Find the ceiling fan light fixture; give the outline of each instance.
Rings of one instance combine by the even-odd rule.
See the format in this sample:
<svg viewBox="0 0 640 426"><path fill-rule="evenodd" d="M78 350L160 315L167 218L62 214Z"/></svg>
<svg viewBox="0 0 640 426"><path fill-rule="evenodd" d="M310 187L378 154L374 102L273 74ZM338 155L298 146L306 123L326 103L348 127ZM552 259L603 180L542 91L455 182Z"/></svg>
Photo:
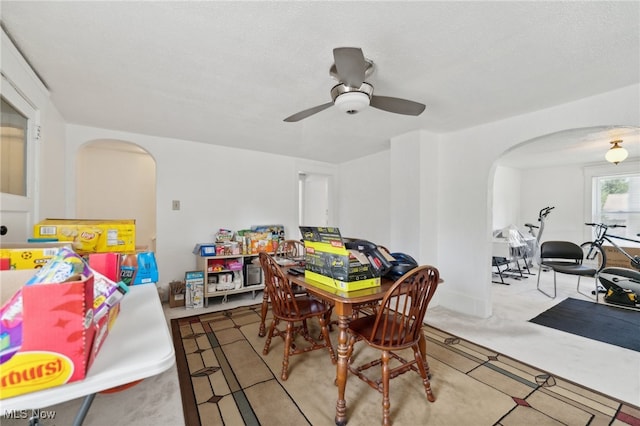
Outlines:
<svg viewBox="0 0 640 426"><path fill-rule="evenodd" d="M628 151L618 144L624 142L621 140L615 140L610 142L613 146L606 152L605 159L609 162L617 165L619 163L625 160L628 156Z"/></svg>
<svg viewBox="0 0 640 426"><path fill-rule="evenodd" d="M369 106L370 100L369 96L365 93L354 91L346 92L340 95L335 99L334 103L336 107L340 110L349 114L355 114Z"/></svg>

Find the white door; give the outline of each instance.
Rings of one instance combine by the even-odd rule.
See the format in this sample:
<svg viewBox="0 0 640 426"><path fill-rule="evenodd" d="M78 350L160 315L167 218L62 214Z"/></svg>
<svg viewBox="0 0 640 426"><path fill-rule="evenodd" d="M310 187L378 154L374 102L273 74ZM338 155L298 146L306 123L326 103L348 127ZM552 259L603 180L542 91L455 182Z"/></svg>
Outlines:
<svg viewBox="0 0 640 426"><path fill-rule="evenodd" d="M300 225L305 226L329 226L329 207L330 193L329 176L321 174L305 173L299 173L300 191Z"/></svg>
<svg viewBox="0 0 640 426"><path fill-rule="evenodd" d="M2 230L0 237L0 242L16 242L23 243L33 235L33 225L37 214L36 169L38 149L37 145L39 126L39 118L37 112L29 102L18 93L15 88L2 76L2 115L0 161L1 186L0 197L0 223Z"/></svg>

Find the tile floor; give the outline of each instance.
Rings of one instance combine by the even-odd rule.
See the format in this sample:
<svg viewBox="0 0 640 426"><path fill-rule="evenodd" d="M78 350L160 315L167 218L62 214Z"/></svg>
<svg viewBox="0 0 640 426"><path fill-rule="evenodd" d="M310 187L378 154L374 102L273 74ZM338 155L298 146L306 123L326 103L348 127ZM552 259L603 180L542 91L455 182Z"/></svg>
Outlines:
<svg viewBox="0 0 640 426"><path fill-rule="evenodd" d="M521 280L508 279L511 285L493 284L493 315L486 319L473 318L438 306L430 308L425 319L429 324L575 382L640 407L640 353L565 333L527 322L530 319L567 297L587 299L574 291L576 282L574 277L558 275L558 296L554 301L536 290L536 276ZM147 379L138 385L124 392L106 395L101 394L96 397L84 425L89 426L141 424L170 425L183 424L182 409L175 367L160 375ZM82 402L78 399L50 408L57 413L55 422L43 422L43 425L57 425L72 424L73 416ZM231 296L227 303L221 304L219 299L211 298L207 312L260 302L261 292L253 299L250 294ZM164 307L167 319L196 314L197 311ZM543 272L542 283L552 285L552 272ZM24 424L2 419L2 425ZM590 287L594 281L585 280L583 289ZM640 314L637 328L628 332L640 332Z"/></svg>

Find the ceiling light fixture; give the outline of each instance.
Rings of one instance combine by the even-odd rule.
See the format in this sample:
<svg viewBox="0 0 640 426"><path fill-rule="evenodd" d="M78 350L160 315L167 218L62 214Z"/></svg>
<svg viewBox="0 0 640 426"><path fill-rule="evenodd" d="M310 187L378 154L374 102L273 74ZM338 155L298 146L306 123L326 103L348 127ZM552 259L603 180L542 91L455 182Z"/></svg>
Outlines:
<svg viewBox="0 0 640 426"><path fill-rule="evenodd" d="M344 84L339 84L333 87L331 93L334 104L339 110L348 114L355 114L369 106L372 93L373 93L373 86L365 82L363 82L359 88L350 87Z"/></svg>
<svg viewBox="0 0 640 426"><path fill-rule="evenodd" d="M616 164L616 165L621 162L625 160L628 156L628 151L624 148L619 145L624 141L620 139L609 142L614 145L608 150L604 158L609 162Z"/></svg>
<svg viewBox="0 0 640 426"><path fill-rule="evenodd" d="M340 110L349 114L354 114L369 106L370 99L366 94L357 92L348 92L343 94L336 98L335 102L335 106Z"/></svg>

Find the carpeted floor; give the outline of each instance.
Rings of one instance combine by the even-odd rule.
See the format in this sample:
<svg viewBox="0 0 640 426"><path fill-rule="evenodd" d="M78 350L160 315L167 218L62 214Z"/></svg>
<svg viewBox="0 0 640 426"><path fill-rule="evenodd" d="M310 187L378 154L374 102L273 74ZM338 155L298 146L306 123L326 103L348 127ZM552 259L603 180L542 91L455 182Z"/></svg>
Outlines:
<svg viewBox="0 0 640 426"><path fill-rule="evenodd" d="M628 309L571 298L567 298L559 303L530 320L530 322L625 348L640 352L640 311Z"/></svg>
<svg viewBox="0 0 640 426"><path fill-rule="evenodd" d="M267 356L262 356L264 338L258 338L259 305L171 320L186 425L329 425L333 425L337 392L334 384L335 370L326 351L319 350L290 358L289 380L283 382L279 379L282 361L283 341L276 337ZM453 425L469 424L478 425L590 425L619 424L640 425L640 408L621 403L609 397L574 384L437 329L425 326L428 358L432 376L431 381L436 401L430 404L426 399L419 376L410 372L391 381L391 417L395 425L414 425L418 424ZM351 425L377 424L381 422L381 395L356 378L350 376L346 391L348 421ZM379 355L360 343L354 357L358 361ZM334 330L332 336L334 343L338 333Z"/></svg>

